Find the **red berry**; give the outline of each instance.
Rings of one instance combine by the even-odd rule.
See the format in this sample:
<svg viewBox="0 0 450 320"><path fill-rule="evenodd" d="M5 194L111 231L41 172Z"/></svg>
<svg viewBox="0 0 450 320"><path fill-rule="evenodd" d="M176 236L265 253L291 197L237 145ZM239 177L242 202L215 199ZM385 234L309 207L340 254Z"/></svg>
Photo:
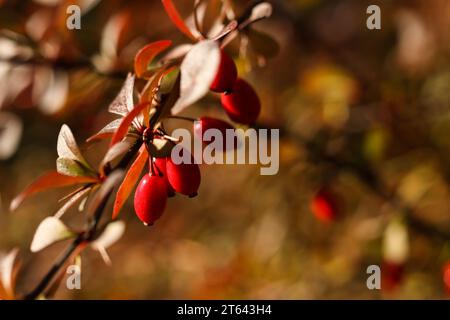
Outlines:
<svg viewBox="0 0 450 320"><path fill-rule="evenodd" d="M226 150L226 130L229 129L235 130L233 129L235 128L228 123L222 120L209 117L202 117L194 123L194 134L206 145L210 144L214 141L206 141L202 138L205 132L210 129L218 129L221 133L223 138L222 143L223 149L222 151ZM237 141L234 142L233 148L237 148Z"/></svg>
<svg viewBox="0 0 450 320"><path fill-rule="evenodd" d="M191 155L191 163L185 163L175 164L171 157L167 158L166 164L166 168L167 176L169 182L172 187L176 192L192 197L196 196L201 181L201 177L200 170L198 164L194 163L193 157ZM182 152L187 152L184 148Z"/></svg>
<svg viewBox="0 0 450 320"><path fill-rule="evenodd" d="M315 216L320 220L327 223L335 221L338 215L337 205L335 197L328 191L321 189L313 198L310 207Z"/></svg>
<svg viewBox="0 0 450 320"><path fill-rule="evenodd" d="M395 290L401 283L403 279L404 271L404 264L387 261L384 261L381 268L382 277L382 282L381 287L383 291L389 292Z"/></svg>
<svg viewBox="0 0 450 320"><path fill-rule="evenodd" d="M160 218L164 211L167 200L167 187L164 178L157 175L152 175L146 174L141 180L136 190L134 198L134 205L135 211L140 220L147 225L152 225L156 220Z"/></svg>
<svg viewBox="0 0 450 320"><path fill-rule="evenodd" d="M237 79L231 93L225 94L224 92L221 97L222 105L230 118L231 119L236 122L249 125L254 123L258 117L260 112L261 106L259 98L257 94L249 83L242 79Z"/></svg>
<svg viewBox="0 0 450 320"><path fill-rule="evenodd" d="M234 62L229 55L222 50L221 53L221 58L219 66L218 71L215 78L210 87L211 90L217 92L226 92L232 90L234 84L237 78L237 74L238 74L236 66Z"/></svg>
<svg viewBox="0 0 450 320"><path fill-rule="evenodd" d="M167 175L166 168L166 164L167 158L156 158L154 161L154 163L157 168L157 174L161 173L166 183L168 197L172 197L175 196L175 192L174 190L171 186L168 180Z"/></svg>
<svg viewBox="0 0 450 320"><path fill-rule="evenodd" d="M442 273L443 278L444 286L448 294L450 295L450 261L449 261L444 265L443 270L443 275Z"/></svg>

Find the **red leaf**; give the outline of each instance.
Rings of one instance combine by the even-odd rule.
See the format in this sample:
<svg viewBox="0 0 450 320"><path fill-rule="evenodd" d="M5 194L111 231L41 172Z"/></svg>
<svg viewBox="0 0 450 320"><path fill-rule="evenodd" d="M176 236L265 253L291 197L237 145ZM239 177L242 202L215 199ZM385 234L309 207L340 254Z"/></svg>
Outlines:
<svg viewBox="0 0 450 320"><path fill-rule="evenodd" d="M160 53L172 45L172 41L168 40L163 40L161 41L157 41L149 44L139 50L135 57L134 67L136 75L140 78L144 76L147 70L148 66L155 57Z"/></svg>
<svg viewBox="0 0 450 320"><path fill-rule="evenodd" d="M125 177L117 192L113 210L112 219L115 219L118 215L123 205L130 195L132 190L138 179L148 159L148 154L146 149L144 145L141 148L137 157L133 164L132 164Z"/></svg>
<svg viewBox="0 0 450 320"><path fill-rule="evenodd" d="M174 24L178 29L192 40L196 41L197 40L190 30L186 25L184 21L181 17L179 13L173 3L172 0L161 0L168 15Z"/></svg>
<svg viewBox="0 0 450 320"><path fill-rule="evenodd" d="M139 104L124 117L120 125L114 134L111 141L110 146L112 146L117 143L121 141L127 135L129 128L132 123L132 122L139 114L141 112L145 109L148 104L149 106L149 102L144 102Z"/></svg>
<svg viewBox="0 0 450 320"><path fill-rule="evenodd" d="M97 179L93 177L77 176L66 176L59 173L55 171L51 171L46 173L40 177L28 186L24 191L14 198L10 205L10 210L14 211L25 199L34 194L51 188L55 188L85 183L96 183Z"/></svg>

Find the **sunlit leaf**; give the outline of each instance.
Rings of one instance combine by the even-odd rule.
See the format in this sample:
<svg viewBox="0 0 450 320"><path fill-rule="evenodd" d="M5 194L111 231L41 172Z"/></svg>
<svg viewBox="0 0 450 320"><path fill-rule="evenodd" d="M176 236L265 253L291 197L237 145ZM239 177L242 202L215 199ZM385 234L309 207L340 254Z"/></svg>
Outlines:
<svg viewBox="0 0 450 320"><path fill-rule="evenodd" d="M21 121L18 117L11 113L7 112L1 112L0 115L0 160L5 160L11 157L16 151L19 145L22 136L23 126Z"/></svg>
<svg viewBox="0 0 450 320"><path fill-rule="evenodd" d="M51 171L44 174L27 187L24 191L14 198L10 205L10 210L15 210L25 199L34 194L48 189L86 183L98 183L97 179L93 177L81 176L77 177L67 176L61 174L55 171Z"/></svg>
<svg viewBox="0 0 450 320"><path fill-rule="evenodd" d="M102 32L100 47L100 51L103 56L110 57L117 57L119 49L127 32L126 32L130 22L131 17L130 13L126 11L123 11L116 14L109 19Z"/></svg>
<svg viewBox="0 0 450 320"><path fill-rule="evenodd" d="M40 97L38 104L39 109L46 114L54 114L61 110L65 105L67 100L69 89L69 77L67 72L58 70L52 70L49 74L48 82L45 87L43 93ZM44 79L40 78L39 81L45 81Z"/></svg>
<svg viewBox="0 0 450 320"><path fill-rule="evenodd" d="M220 50L216 41L202 41L194 46L192 50L187 54L180 67L181 77L180 92L180 96L174 107L172 109L172 114L176 114L180 112L206 95L209 91L210 86L216 75L220 61Z"/></svg>
<svg viewBox="0 0 450 320"><path fill-rule="evenodd" d="M57 145L57 152L59 157L68 159L75 160L88 168L91 168L87 162L84 158L80 151L75 139L69 127L64 124L61 128L58 136Z"/></svg>
<svg viewBox="0 0 450 320"><path fill-rule="evenodd" d="M114 120L108 124L98 132L87 139L86 142L92 142L96 140L106 139L112 137L112 136L119 126L122 120L123 119L116 119Z"/></svg>
<svg viewBox="0 0 450 320"><path fill-rule="evenodd" d="M109 112L123 116L125 116L128 112L132 110L134 105L133 97L135 78L135 76L129 73L119 93L110 105L108 109Z"/></svg>
<svg viewBox="0 0 450 320"><path fill-rule="evenodd" d="M139 178L144 167L147 162L148 158L148 154L146 149L144 145L140 149L138 155L136 159L130 167L124 179L117 192L114 204L112 218L115 219L118 215L125 202L130 195L136 183Z"/></svg>
<svg viewBox="0 0 450 320"><path fill-rule="evenodd" d="M126 136L133 121L149 104L149 102L144 102L139 104L125 116L122 120L120 125L114 134L111 140L110 145L111 146L121 141Z"/></svg>
<svg viewBox="0 0 450 320"><path fill-rule="evenodd" d="M163 40L161 41L157 41L149 44L144 47L136 54L135 58L134 67L136 75L140 78L145 76L149 65L155 57L163 51L167 49L173 42L169 40Z"/></svg>
<svg viewBox="0 0 450 320"><path fill-rule="evenodd" d="M248 18L243 22L241 24L241 28L243 28L259 20L267 18L271 16L273 11L273 8L271 4L267 2L261 2L251 8L251 12L248 14Z"/></svg>
<svg viewBox="0 0 450 320"><path fill-rule="evenodd" d="M19 267L19 265L16 260L19 250L17 248L12 250L7 254L0 254L0 299L13 299L15 294L15 287L16 277Z"/></svg>
<svg viewBox="0 0 450 320"><path fill-rule="evenodd" d="M98 140L107 139L112 137L122 121L122 117L114 120L107 125L94 135L90 137L85 141L89 143ZM129 129L128 133L131 134L138 134L138 132L134 126L130 126Z"/></svg>
<svg viewBox="0 0 450 320"><path fill-rule="evenodd" d="M33 238L30 248L32 252L37 252L54 243L74 237L77 234L72 231L59 219L55 217L47 217L41 222L36 231Z"/></svg>
<svg viewBox="0 0 450 320"><path fill-rule="evenodd" d="M191 30L187 27L184 21L181 17L178 11L174 5L172 0L162 0L162 2L167 13L169 17L176 27L184 34L192 40L196 41L196 37L192 34Z"/></svg>
<svg viewBox="0 0 450 320"><path fill-rule="evenodd" d="M114 221L110 223L109 223L101 235L95 240L91 243L91 247L95 248L99 247L108 248L118 241L122 236L124 234L125 228L125 223L122 221Z"/></svg>
<svg viewBox="0 0 450 320"><path fill-rule="evenodd" d="M109 223L101 235L95 240L91 244L91 246L94 250L99 251L103 259L107 265L111 265L111 261L106 251L106 249L115 243L121 238L125 231L125 223L122 221L115 221L110 223Z"/></svg>

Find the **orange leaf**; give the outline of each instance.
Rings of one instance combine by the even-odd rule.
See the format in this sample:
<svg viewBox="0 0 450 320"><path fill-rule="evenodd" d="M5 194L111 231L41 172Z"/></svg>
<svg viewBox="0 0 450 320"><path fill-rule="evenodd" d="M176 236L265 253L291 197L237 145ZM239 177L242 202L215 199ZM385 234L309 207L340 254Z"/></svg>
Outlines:
<svg viewBox="0 0 450 320"><path fill-rule="evenodd" d="M14 198L10 205L10 210L14 211L25 199L34 194L51 188L55 188L85 183L94 183L98 182L96 178L92 177L80 176L69 176L63 175L55 171L51 171L44 174L28 186L24 191Z"/></svg>
<svg viewBox="0 0 450 320"><path fill-rule="evenodd" d="M197 40L190 30L186 25L184 21L181 17L178 11L171 0L162 0L162 3L169 17L178 29L192 40L196 41Z"/></svg>
<svg viewBox="0 0 450 320"><path fill-rule="evenodd" d="M132 123L132 122L145 108L149 103L150 102L143 102L134 107L134 109L129 112L122 120L121 124L120 125L114 134L111 140L110 147L119 142L127 135L129 128Z"/></svg>
<svg viewBox="0 0 450 320"><path fill-rule="evenodd" d="M172 41L168 40L163 40L161 41L157 41L149 44L139 50L135 57L134 67L136 75L140 78L144 75L147 70L148 66L155 57L160 53L172 45Z"/></svg>
<svg viewBox="0 0 450 320"><path fill-rule="evenodd" d="M128 171L123 181L118 190L114 204L112 219L115 219L118 215L123 205L128 198L142 171L148 159L148 154L144 144L140 149L139 153L136 159Z"/></svg>

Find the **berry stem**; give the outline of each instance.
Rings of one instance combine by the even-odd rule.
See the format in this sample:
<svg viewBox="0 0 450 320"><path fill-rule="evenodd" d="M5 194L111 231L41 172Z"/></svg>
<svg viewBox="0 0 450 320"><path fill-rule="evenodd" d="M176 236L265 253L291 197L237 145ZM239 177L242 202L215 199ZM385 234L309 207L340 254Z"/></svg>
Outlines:
<svg viewBox="0 0 450 320"><path fill-rule="evenodd" d="M149 156L150 154L149 159L149 171L151 176L157 175L155 174L154 163L153 158L150 153Z"/></svg>

